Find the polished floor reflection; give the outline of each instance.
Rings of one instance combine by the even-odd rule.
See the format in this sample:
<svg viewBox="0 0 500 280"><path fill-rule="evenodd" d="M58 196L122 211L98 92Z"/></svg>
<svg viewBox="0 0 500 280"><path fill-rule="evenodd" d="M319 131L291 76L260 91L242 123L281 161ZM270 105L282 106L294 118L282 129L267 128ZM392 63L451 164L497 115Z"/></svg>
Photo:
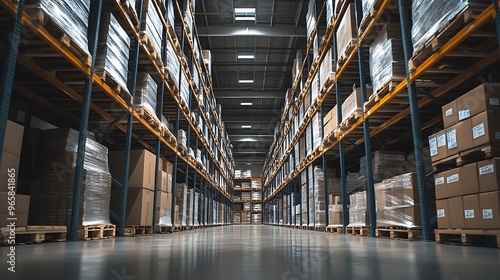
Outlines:
<svg viewBox="0 0 500 280"><path fill-rule="evenodd" d="M7 247L0 247L1 256L0 279L103 279L126 280L159 279L187 279L206 280L237 279L301 280L332 279L444 279L452 280L473 279L500 279L500 249L438 245L433 242L416 242L396 241L348 235L338 235L294 229L255 225L251 226L228 226L164 235L83 242L68 242L18 246L16 250L16 274L8 272L6 261Z"/></svg>

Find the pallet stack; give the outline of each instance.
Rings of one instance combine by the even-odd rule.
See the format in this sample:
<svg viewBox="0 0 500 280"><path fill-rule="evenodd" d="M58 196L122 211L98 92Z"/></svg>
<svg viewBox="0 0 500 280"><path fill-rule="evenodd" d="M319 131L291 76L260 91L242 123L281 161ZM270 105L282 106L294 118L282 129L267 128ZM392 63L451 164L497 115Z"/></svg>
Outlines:
<svg viewBox="0 0 500 280"><path fill-rule="evenodd" d="M436 199L438 221L437 240L441 230L455 229L457 234L466 233L470 230L480 235L487 235L489 230L500 229L500 187L498 178L500 171L497 166L499 161L496 157L500 155L500 84L482 84L450 103L442 107L444 130L429 137L430 152L435 173Z"/></svg>

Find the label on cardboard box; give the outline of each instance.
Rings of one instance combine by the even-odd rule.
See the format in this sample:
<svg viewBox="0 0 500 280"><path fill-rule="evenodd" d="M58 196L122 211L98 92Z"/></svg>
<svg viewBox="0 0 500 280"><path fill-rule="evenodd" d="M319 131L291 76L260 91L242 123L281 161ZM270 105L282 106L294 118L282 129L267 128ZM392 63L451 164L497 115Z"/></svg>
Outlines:
<svg viewBox="0 0 500 280"><path fill-rule="evenodd" d="M495 139L500 139L500 132L495 132Z"/></svg>
<svg viewBox="0 0 500 280"><path fill-rule="evenodd" d="M483 219L493 219L493 213L492 209L483 209Z"/></svg>
<svg viewBox="0 0 500 280"><path fill-rule="evenodd" d="M472 209L468 209L470 210L464 210L464 213L465 219L474 219L474 210Z"/></svg>
<svg viewBox="0 0 500 280"><path fill-rule="evenodd" d="M473 128L473 139L476 139L485 135L485 132L484 123L482 123L474 127Z"/></svg>
<svg viewBox="0 0 500 280"><path fill-rule="evenodd" d="M438 177L440 178L436 178L435 181L435 185L440 185L445 183L444 177Z"/></svg>
<svg viewBox="0 0 500 280"><path fill-rule="evenodd" d="M446 146L447 142L446 144L446 134L441 134L443 135L438 135L437 138L437 146L438 148Z"/></svg>
<svg viewBox="0 0 500 280"><path fill-rule="evenodd" d="M489 164L491 165L487 165L483 167L480 167L479 170L479 175L483 175L487 174L492 173L494 172L494 168L493 164Z"/></svg>
<svg viewBox="0 0 500 280"><path fill-rule="evenodd" d="M457 148L458 144L456 135L457 137L456 129L453 129L447 132L447 143L448 149L450 149Z"/></svg>
<svg viewBox="0 0 500 280"><path fill-rule="evenodd" d="M438 154L437 143L435 136L434 138L429 139L429 143L430 155L432 156L436 156Z"/></svg>
<svg viewBox="0 0 500 280"><path fill-rule="evenodd" d="M453 108L448 108L450 109L446 110L445 115L447 117L451 116L453 113Z"/></svg>
<svg viewBox="0 0 500 280"><path fill-rule="evenodd" d="M489 98L489 105L497 106L500 105L500 99L498 98Z"/></svg>
<svg viewBox="0 0 500 280"><path fill-rule="evenodd" d="M463 109L465 110L460 110L458 113L458 117L460 121L470 117L470 110L468 109Z"/></svg>
<svg viewBox="0 0 500 280"><path fill-rule="evenodd" d="M445 217L445 213L444 209L438 209L437 212L437 217L439 218L443 218Z"/></svg>
<svg viewBox="0 0 500 280"><path fill-rule="evenodd" d="M459 180L459 174L454 174L448 177L447 178L446 180L448 184L456 182L460 181Z"/></svg>

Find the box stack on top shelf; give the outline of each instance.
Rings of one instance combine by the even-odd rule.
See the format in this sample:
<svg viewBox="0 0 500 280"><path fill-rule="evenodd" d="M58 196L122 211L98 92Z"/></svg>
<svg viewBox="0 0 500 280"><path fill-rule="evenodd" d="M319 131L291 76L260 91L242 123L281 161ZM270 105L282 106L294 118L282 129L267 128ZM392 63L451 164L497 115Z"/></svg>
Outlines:
<svg viewBox="0 0 500 280"><path fill-rule="evenodd" d="M497 167L499 160L495 157L500 156L499 146L500 142L500 84L490 84L481 85L442 107L444 130L429 137L430 152L435 170L435 189L438 224L438 229L499 229L500 205L500 192L498 176L499 172Z"/></svg>

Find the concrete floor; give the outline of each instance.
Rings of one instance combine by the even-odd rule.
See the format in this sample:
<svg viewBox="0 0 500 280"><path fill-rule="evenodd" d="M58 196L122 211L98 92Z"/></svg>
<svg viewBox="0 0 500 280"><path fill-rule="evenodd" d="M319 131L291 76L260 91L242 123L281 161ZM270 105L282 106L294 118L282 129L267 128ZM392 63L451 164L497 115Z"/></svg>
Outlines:
<svg viewBox="0 0 500 280"><path fill-rule="evenodd" d="M438 245L433 242L410 242L345 235L340 235L294 229L255 225L251 226L227 226L163 235L82 242L66 242L16 246L16 274L7 271L6 257L8 247L1 247L0 279L102 279L125 280L160 279L189 279L204 280L247 279L251 280L270 279L294 280L337 279L438 279L458 280L467 279L500 279L500 250L496 249L442 245Z"/></svg>

